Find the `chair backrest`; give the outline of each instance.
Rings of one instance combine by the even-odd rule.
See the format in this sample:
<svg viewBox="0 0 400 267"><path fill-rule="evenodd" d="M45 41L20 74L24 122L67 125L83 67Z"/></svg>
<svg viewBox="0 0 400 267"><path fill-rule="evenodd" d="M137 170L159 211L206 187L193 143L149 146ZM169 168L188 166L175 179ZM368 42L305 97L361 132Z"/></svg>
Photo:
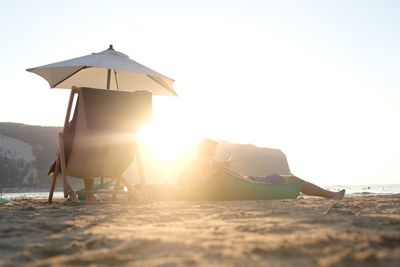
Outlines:
<svg viewBox="0 0 400 267"><path fill-rule="evenodd" d="M152 94L146 91L125 92L117 91L88 88L80 88L78 91L78 96L72 120L64 126L64 144L69 147L65 149L66 153L66 169L67 175L82 178L101 176L109 176L120 175L127 169L134 159L136 150L136 136L137 130L151 119L152 111Z"/></svg>

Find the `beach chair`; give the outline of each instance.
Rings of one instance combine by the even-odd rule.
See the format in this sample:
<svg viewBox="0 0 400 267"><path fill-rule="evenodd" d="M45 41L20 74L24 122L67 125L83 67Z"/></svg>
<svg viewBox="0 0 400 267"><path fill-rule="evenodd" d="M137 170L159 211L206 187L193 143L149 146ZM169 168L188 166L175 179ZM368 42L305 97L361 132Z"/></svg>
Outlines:
<svg viewBox="0 0 400 267"><path fill-rule="evenodd" d="M139 145L136 137L138 129L151 119L152 107L152 94L146 91L127 92L86 88L73 87L70 95L63 130L59 135L59 149L56 160L53 164L51 174L52 179L48 199L51 203L58 175L63 178L64 198L76 196L67 180L68 176L85 179L97 177L115 177L115 188L101 194L111 194L114 201L117 194L133 194L135 189L122 175L135 160L140 183L144 185L145 181L143 170L141 163ZM86 191L86 195L97 191ZM128 191L121 190L125 186Z"/></svg>

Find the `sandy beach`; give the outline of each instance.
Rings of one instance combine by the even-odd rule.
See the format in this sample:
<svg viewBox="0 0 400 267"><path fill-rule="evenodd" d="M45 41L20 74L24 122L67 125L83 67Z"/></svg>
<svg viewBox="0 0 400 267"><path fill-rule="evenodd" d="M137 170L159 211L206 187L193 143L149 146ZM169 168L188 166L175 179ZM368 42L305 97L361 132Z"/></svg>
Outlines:
<svg viewBox="0 0 400 267"><path fill-rule="evenodd" d="M267 266L400 266L400 194L391 196L372 196L348 197L340 201L336 201L317 198L302 198L291 200L240 201L220 202L136 202L87 204L66 202L58 199L52 204L48 204L46 200L22 199L0 205L0 266Z"/></svg>

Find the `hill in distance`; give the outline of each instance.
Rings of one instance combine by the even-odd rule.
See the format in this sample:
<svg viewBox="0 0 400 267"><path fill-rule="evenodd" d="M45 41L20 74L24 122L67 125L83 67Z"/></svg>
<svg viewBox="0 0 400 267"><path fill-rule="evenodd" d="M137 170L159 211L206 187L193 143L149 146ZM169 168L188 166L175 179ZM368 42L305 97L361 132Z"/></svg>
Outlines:
<svg viewBox="0 0 400 267"><path fill-rule="evenodd" d="M0 188L48 188L50 184L50 179L47 174L50 165L55 160L58 147L57 134L62 131L62 127L51 127L35 126L16 123L0 122ZM231 168L236 171L248 175L256 175L260 176L274 173L285 174L290 174L289 166L285 155L278 149L262 148L247 144L235 144L223 141L219 141L216 158L223 161L232 156ZM171 163L167 164L159 159L149 150L143 147L142 151L143 155L145 172L147 181L151 183L166 182L173 182L183 167L184 162L194 155L186 155L185 161L181 159ZM133 165L126 173L126 177L135 183L136 175ZM82 187L82 181L79 179L69 179L74 187Z"/></svg>

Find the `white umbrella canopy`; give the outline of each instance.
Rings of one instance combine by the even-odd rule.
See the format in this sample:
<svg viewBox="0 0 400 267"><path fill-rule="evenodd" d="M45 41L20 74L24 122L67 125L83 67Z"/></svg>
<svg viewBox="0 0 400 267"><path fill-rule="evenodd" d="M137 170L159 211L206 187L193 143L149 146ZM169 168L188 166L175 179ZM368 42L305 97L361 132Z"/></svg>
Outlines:
<svg viewBox="0 0 400 267"><path fill-rule="evenodd" d="M26 69L27 71L32 72L42 77L47 80L51 88L65 88L69 89L73 86L128 91L146 90L155 95L177 95L173 88L174 80L167 77L131 59L126 55L113 49L112 44L107 50L89 55L33 68Z"/></svg>

